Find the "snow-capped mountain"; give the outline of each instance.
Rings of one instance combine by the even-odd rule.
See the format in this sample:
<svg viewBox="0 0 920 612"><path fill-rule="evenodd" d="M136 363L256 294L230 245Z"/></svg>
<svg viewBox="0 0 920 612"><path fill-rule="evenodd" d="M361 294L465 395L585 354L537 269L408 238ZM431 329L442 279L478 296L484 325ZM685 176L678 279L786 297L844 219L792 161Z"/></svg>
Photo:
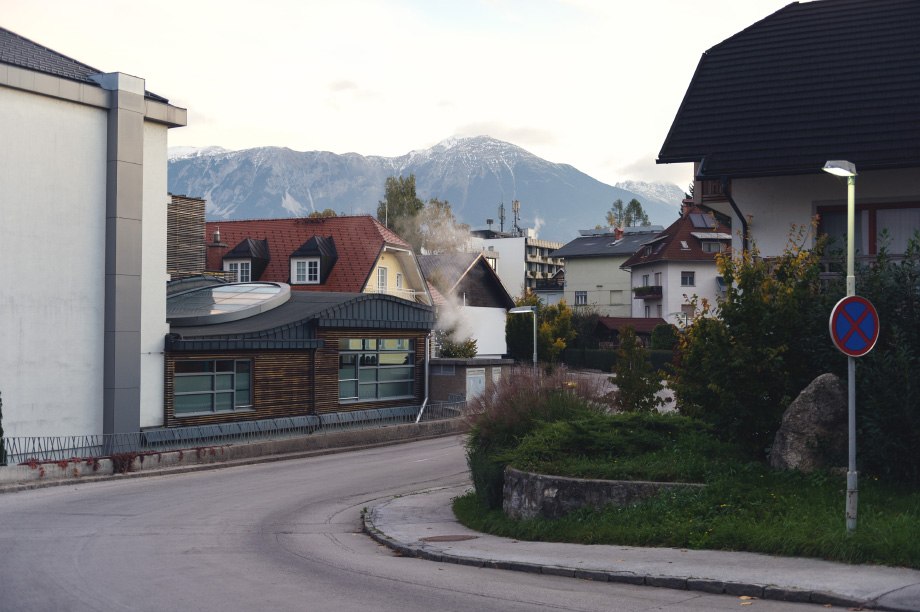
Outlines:
<svg viewBox="0 0 920 612"><path fill-rule="evenodd" d="M679 208L682 200L686 196L685 191L675 184L671 183L634 181L634 180L623 181L617 182L615 186L644 196L650 199L654 200Z"/></svg>
<svg viewBox="0 0 920 612"><path fill-rule="evenodd" d="M500 229L498 206L503 203L506 211L505 230L512 228L511 201L521 201L521 227L542 227L540 238L565 242L577 236L579 230L602 224L613 200L639 198L653 223L669 225L675 217L675 203L633 191L604 184L566 164L551 163L512 144L484 136L449 139L425 150L418 150L393 158L313 151L299 152L284 148L267 147L232 152L216 147L197 149L189 147L169 151L169 191L207 199L207 215L210 220L301 216L328 208L344 214L374 214L379 200L383 199L385 179L390 176L415 174L418 196L424 200L433 197L448 201L458 219L474 228L486 227L486 219L494 219L493 229Z"/></svg>

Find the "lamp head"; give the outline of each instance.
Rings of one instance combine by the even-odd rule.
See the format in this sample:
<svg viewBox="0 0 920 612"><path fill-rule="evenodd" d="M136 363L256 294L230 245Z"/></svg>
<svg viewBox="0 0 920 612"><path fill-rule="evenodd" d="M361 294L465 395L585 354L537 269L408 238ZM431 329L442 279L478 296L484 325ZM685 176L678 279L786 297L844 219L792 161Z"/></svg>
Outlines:
<svg viewBox="0 0 920 612"><path fill-rule="evenodd" d="M529 314L535 311L535 306L522 306L520 307L516 307L509 309L508 314L521 314L525 313Z"/></svg>
<svg viewBox="0 0 920 612"><path fill-rule="evenodd" d="M827 172L836 176L845 177L857 176L855 164L845 160L828 160L822 169Z"/></svg>

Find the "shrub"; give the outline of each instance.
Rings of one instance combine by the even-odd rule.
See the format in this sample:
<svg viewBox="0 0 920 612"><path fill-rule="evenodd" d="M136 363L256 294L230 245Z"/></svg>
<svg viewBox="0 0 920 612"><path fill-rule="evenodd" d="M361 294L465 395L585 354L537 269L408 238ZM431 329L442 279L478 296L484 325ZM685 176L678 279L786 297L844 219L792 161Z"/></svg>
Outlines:
<svg viewBox="0 0 920 612"><path fill-rule="evenodd" d="M483 394L473 401L470 433L467 443L467 459L477 496L490 508L500 507L502 501L503 471L507 461L500 458L540 422L551 422L578 417L608 408L598 398L597 388L589 384L572 384L564 368L557 368L552 375L540 375L528 370L520 370L500 381L493 392Z"/></svg>
<svg viewBox="0 0 920 612"><path fill-rule="evenodd" d="M674 325L664 323L658 325L652 330L650 344L651 349L672 351L676 348L678 340L678 333L677 329Z"/></svg>
<svg viewBox="0 0 920 612"><path fill-rule="evenodd" d="M451 335L440 340L440 356L446 358L458 358L467 359L474 358L477 354L477 340L470 338L463 340L455 341Z"/></svg>

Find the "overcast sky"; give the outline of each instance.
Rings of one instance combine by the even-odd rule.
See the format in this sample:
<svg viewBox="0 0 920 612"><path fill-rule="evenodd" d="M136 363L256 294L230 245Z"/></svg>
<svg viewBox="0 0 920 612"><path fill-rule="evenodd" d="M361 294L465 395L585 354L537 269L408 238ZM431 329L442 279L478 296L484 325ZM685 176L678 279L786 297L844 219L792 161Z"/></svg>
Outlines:
<svg viewBox="0 0 920 612"><path fill-rule="evenodd" d="M610 185L621 180L668 180L685 187L693 170L686 165L655 165L655 159L703 51L786 5L790 0L271 0L239 2L230 0L0 0L0 26L105 72L123 72L144 78L148 89L189 110L188 126L170 131L170 145L219 146L235 149L263 146L394 156L429 147L450 136L487 135L514 143L547 160L569 164Z"/></svg>

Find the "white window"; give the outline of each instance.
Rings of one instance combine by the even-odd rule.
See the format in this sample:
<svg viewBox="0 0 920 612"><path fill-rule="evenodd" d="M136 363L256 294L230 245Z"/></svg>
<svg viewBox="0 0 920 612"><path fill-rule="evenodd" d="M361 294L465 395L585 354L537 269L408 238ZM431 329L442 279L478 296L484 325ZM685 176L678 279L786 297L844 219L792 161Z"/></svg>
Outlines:
<svg viewBox="0 0 920 612"><path fill-rule="evenodd" d="M654 284L657 286L661 286L662 282L661 283L662 273L657 271L654 275Z"/></svg>
<svg viewBox="0 0 920 612"><path fill-rule="evenodd" d="M681 271L681 286L695 286L695 271Z"/></svg>
<svg viewBox="0 0 920 612"><path fill-rule="evenodd" d="M650 306L646 304L644 308L645 318L650 318L651 316L650 312L651 314Z"/></svg>
<svg viewBox="0 0 920 612"><path fill-rule="evenodd" d="M234 278L234 282L250 282L251 278L251 262L247 260L240 260L236 261L224 261L224 271L229 272Z"/></svg>
<svg viewBox="0 0 920 612"><path fill-rule="evenodd" d="M401 273L396 273L396 276L395 281L397 289L402 289L403 287L403 274Z"/></svg>
<svg viewBox="0 0 920 612"><path fill-rule="evenodd" d="M291 260L291 276L292 284L318 284L320 281L320 262L318 258L301 258Z"/></svg>
<svg viewBox="0 0 920 612"><path fill-rule="evenodd" d="M657 310L657 317L660 318L662 317L662 306L661 304L657 304L656 308Z"/></svg>
<svg viewBox="0 0 920 612"><path fill-rule="evenodd" d="M386 293L388 285L387 278L387 268L383 267L379 267L377 273L377 287L378 293Z"/></svg>
<svg viewBox="0 0 920 612"><path fill-rule="evenodd" d="M642 286L645 287L649 286L649 281L650 277L647 273L642 276Z"/></svg>
<svg viewBox="0 0 920 612"><path fill-rule="evenodd" d="M709 241L705 241L701 243L703 252L708 253L718 253L722 251L722 243L718 242Z"/></svg>
<svg viewBox="0 0 920 612"><path fill-rule="evenodd" d="M587 291L575 291L575 306L582 305L587 305Z"/></svg>
<svg viewBox="0 0 920 612"><path fill-rule="evenodd" d="M689 304L683 304L681 307L681 313L680 318L687 324L694 315L694 309L693 305Z"/></svg>

